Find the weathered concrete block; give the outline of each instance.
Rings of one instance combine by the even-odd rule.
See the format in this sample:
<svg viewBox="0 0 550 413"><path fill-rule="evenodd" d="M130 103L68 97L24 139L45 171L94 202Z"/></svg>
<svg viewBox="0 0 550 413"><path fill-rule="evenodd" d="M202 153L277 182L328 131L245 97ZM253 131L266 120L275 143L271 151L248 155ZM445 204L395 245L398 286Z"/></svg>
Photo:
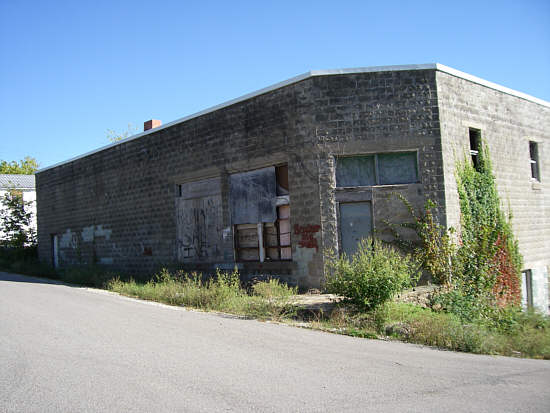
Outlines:
<svg viewBox="0 0 550 413"><path fill-rule="evenodd" d="M456 165L469 150L469 128L479 128L491 151L499 193L514 215L513 223L527 268L535 264L550 265L550 194L545 187L550 178L550 161L546 146L550 138L550 104L484 83L448 68L428 64L423 66L337 72L315 73L174 124L151 129L139 137L39 172L37 179L39 254L44 261L52 263L52 241L55 235L60 241L59 252L62 265L99 262L118 270L140 273L150 272L162 265L178 263L189 269L213 271L215 267L231 268L236 264L243 273L281 275L304 288L318 287L322 284L325 250L340 248L339 196L349 190L338 188L335 178L337 157L407 152L416 154L417 179L404 185L383 185L379 182L365 190L356 201L371 202L373 227L382 231L384 220L405 219L399 200L390 194L397 192L406 196L417 209L429 198L438 204L438 218L443 225L459 227L459 210L454 173ZM287 164L292 254L292 261L241 262L235 252L235 227L232 221L230 179L232 174ZM529 141L539 142L540 182L532 182L529 159ZM216 181L216 190L196 197L182 197L180 189ZM191 234L189 246L185 247L180 241ZM191 250L200 251L190 259Z"/></svg>

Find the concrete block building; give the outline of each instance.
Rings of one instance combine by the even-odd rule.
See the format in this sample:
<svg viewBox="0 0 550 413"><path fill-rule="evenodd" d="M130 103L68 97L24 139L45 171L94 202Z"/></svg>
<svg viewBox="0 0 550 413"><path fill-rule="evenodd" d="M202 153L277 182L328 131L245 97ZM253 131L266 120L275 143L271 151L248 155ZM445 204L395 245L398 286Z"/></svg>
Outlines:
<svg viewBox="0 0 550 413"><path fill-rule="evenodd" d="M136 274L149 273L162 265L175 264L186 269L208 272L237 266L243 275L272 274L305 288L321 286L325 249L353 252L359 239L375 231L385 237L384 222L406 220L408 212L394 194L401 193L415 206L421 207L428 198L438 203L439 220L446 226L461 226L455 176L456 162L475 154L480 138L489 146L503 207L512 209L514 227L525 262L525 301L547 310L548 304L548 267L550 263L550 158L547 153L550 142L550 103L438 64L429 64L320 71L313 71L187 117L163 125L149 121L144 132L37 172L39 254L42 260L57 265L97 263Z"/></svg>

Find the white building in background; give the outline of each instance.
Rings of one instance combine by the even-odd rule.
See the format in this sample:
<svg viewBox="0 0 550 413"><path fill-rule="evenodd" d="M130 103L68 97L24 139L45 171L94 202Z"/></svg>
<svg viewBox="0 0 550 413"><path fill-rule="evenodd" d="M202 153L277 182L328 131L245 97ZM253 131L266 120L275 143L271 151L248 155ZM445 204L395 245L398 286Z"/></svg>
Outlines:
<svg viewBox="0 0 550 413"><path fill-rule="evenodd" d="M31 202L30 206L32 213L32 223L31 225L36 232L37 227L36 222L36 200L35 179L35 175L5 174L0 174L0 208L3 208L1 201L6 193L12 189L21 193L25 202ZM0 229L0 239L3 238L3 234Z"/></svg>

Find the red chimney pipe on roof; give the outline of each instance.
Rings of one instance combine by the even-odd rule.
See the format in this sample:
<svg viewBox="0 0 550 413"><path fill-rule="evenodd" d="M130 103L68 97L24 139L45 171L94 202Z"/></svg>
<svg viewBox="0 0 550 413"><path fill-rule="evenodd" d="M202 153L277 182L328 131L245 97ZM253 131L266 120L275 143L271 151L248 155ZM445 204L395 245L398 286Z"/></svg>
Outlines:
<svg viewBox="0 0 550 413"><path fill-rule="evenodd" d="M162 125L162 121L156 119L152 119L145 122L144 123L144 131L145 131L158 127Z"/></svg>

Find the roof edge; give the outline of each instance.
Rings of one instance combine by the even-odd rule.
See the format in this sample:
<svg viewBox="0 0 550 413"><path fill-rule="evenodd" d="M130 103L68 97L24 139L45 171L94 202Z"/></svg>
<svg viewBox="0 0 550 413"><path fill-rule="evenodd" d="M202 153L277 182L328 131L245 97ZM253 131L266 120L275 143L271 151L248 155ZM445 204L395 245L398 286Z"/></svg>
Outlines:
<svg viewBox="0 0 550 413"><path fill-rule="evenodd" d="M424 70L437 70L472 82L487 87L545 106L550 108L550 102L545 101L532 96L497 84L438 63L429 63L427 64L419 64L365 67L323 70L313 70L274 84L211 107L184 117L180 118L157 127L137 134L124 139L101 147L61 162L56 163L50 166L39 169L36 173L40 173L94 154L118 145L134 140L195 118L227 107L298 82L314 77L321 76L361 73L367 73L391 71Z"/></svg>
<svg viewBox="0 0 550 413"><path fill-rule="evenodd" d="M498 84L475 76L441 64L437 63L435 65L437 70L472 82L510 95L539 104L546 107L550 107L550 102L540 99L528 94L512 89L506 87Z"/></svg>

